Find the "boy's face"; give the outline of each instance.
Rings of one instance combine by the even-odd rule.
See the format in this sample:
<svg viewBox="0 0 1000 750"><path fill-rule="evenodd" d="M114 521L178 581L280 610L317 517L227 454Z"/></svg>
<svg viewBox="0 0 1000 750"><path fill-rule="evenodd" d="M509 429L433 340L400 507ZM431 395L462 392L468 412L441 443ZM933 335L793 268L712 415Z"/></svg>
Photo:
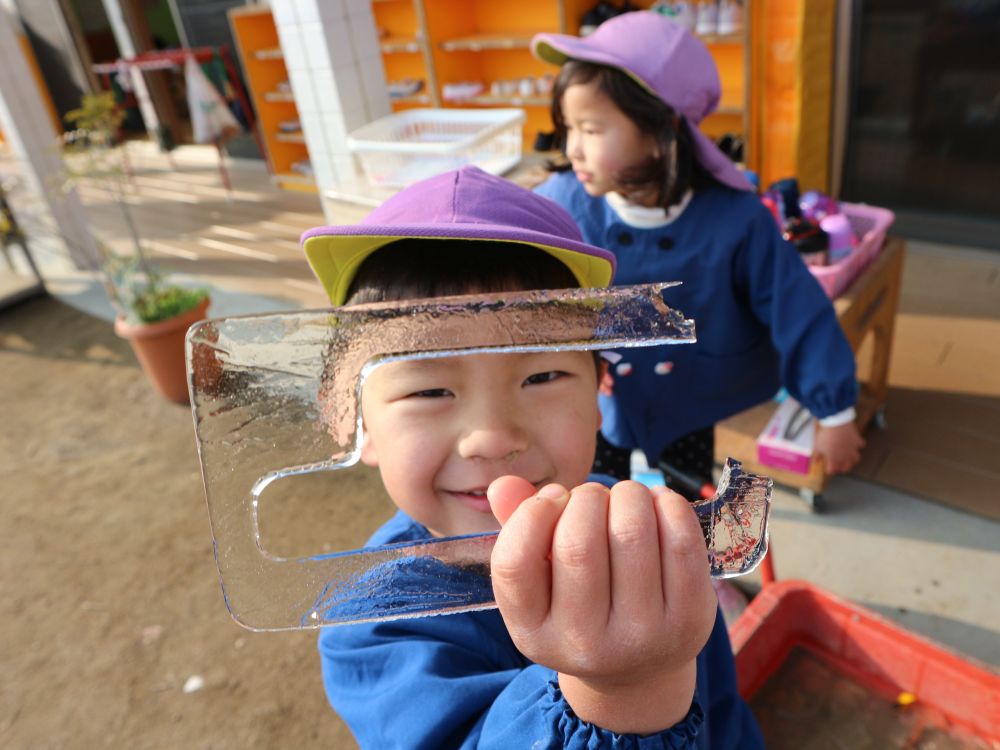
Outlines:
<svg viewBox="0 0 1000 750"><path fill-rule="evenodd" d="M389 363L374 370L364 384L361 404L365 430L361 459L367 465L379 468L385 488L396 505L439 537L499 530L499 525L490 510L485 491L492 481L503 475L518 475L538 487L555 482L572 488L586 481L593 460L600 419L597 402L597 376L591 351L520 354L483 354Z"/></svg>

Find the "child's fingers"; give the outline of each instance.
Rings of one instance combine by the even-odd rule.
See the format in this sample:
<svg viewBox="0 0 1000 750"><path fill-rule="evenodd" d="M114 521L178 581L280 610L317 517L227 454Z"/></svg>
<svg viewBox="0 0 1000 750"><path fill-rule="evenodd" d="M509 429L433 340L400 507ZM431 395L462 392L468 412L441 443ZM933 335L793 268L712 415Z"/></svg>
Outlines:
<svg viewBox="0 0 1000 750"><path fill-rule="evenodd" d="M702 606L705 594L712 591L708 572L708 560L705 542L696 514L687 501L677 493L664 489L656 492L655 503L660 540L664 594L667 610L680 615L693 608Z"/></svg>
<svg viewBox="0 0 1000 750"><path fill-rule="evenodd" d="M501 530L491 556L491 575L496 601L512 634L536 629L543 623L550 610L552 589L550 553L555 529L568 500L568 492L559 485L547 485L534 497L520 504Z"/></svg>
<svg viewBox="0 0 1000 750"><path fill-rule="evenodd" d="M501 525L505 524L516 509L523 501L536 494L535 487L525 479L511 475L507 475L494 480L487 489L487 494L492 512Z"/></svg>
<svg viewBox="0 0 1000 750"><path fill-rule="evenodd" d="M608 537L611 583L611 611L628 615L653 610L660 613L663 608L663 587L661 577L661 560L657 518L650 492L646 487L636 482L621 482L612 489L608 517Z"/></svg>
<svg viewBox="0 0 1000 750"><path fill-rule="evenodd" d="M608 590L610 579L608 555L607 523L609 492L603 485L589 482L575 489L557 525L552 543L552 608L558 626L565 627L569 636L574 633L584 636L593 628L605 629L610 601Z"/></svg>

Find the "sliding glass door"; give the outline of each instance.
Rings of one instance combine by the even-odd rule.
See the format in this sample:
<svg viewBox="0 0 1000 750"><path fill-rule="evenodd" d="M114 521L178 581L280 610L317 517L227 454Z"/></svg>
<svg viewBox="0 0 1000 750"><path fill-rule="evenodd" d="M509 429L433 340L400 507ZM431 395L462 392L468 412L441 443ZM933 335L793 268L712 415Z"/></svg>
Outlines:
<svg viewBox="0 0 1000 750"><path fill-rule="evenodd" d="M852 75L842 187L843 198L891 207L898 213L898 229L911 236L946 242L1000 248L1000 0L860 0L853 8L851 41Z"/></svg>

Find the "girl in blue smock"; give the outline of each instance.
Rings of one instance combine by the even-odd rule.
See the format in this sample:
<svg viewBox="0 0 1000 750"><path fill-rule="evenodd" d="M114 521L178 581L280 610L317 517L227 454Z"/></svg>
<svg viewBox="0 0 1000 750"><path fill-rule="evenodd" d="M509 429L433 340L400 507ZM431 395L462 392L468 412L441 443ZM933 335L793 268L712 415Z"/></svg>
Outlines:
<svg viewBox="0 0 1000 750"><path fill-rule="evenodd" d="M540 33L532 42L536 57L562 66L553 91L552 113L557 135L569 163L536 190L571 212L587 242L614 251L618 262L615 284L679 281L684 284L666 291L666 301L697 321L698 342L694 345L624 350L602 391L603 437L595 470L627 477L629 451L639 447L654 467L658 461L706 479L711 477L713 424L773 396L782 385L819 421L815 450L824 456L830 474L851 469L864 443L854 423L857 386L854 357L831 304L794 249L782 239L771 215L761 204L745 177L696 126L719 105L720 83L715 63L705 45L681 26L656 13L636 12L615 17L586 38Z"/></svg>

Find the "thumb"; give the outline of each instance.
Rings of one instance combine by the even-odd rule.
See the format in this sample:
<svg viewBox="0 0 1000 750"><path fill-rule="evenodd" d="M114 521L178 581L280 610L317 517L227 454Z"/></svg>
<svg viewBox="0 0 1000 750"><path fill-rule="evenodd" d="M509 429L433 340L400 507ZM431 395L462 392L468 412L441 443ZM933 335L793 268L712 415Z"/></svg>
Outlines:
<svg viewBox="0 0 1000 750"><path fill-rule="evenodd" d="M494 480L487 489L487 495L493 513L501 525L505 524L516 509L522 502L536 494L536 489L531 483L520 477L512 475L506 475Z"/></svg>

